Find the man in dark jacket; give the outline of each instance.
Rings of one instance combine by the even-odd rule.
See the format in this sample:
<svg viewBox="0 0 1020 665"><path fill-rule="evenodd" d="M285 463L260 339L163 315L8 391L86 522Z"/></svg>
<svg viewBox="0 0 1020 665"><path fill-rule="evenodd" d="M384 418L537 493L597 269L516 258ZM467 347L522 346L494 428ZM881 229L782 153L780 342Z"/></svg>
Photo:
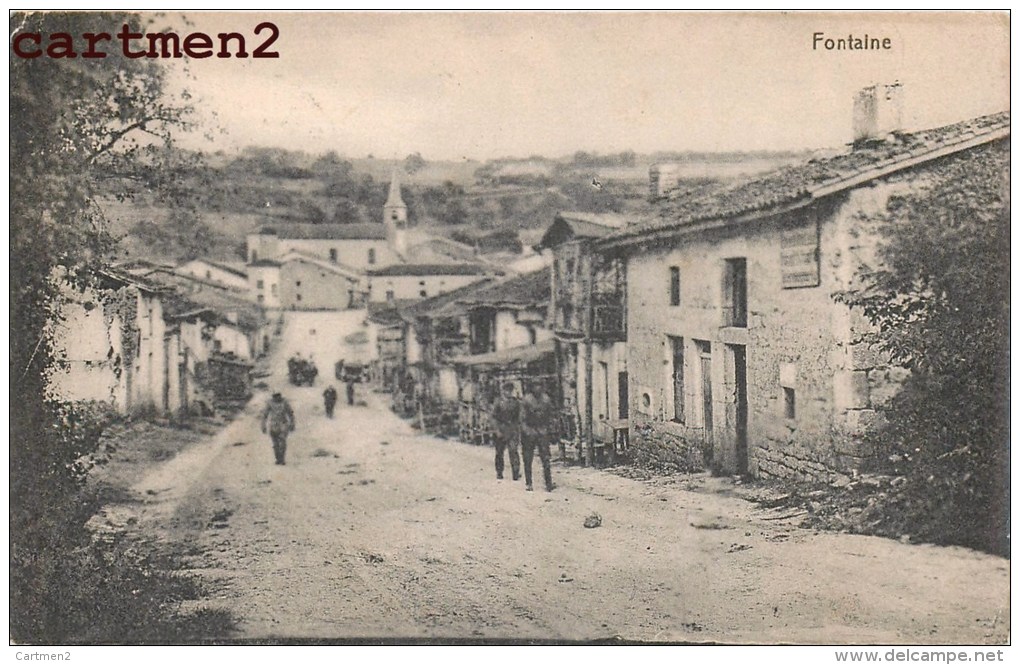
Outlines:
<svg viewBox="0 0 1020 665"><path fill-rule="evenodd" d="M285 458L287 439L290 432L294 431L296 424L292 408L278 391L272 395L261 416L261 429L263 433L270 433L277 465L285 465Z"/></svg>
<svg viewBox="0 0 1020 665"><path fill-rule="evenodd" d="M338 397L338 393L334 386L330 385L323 393L324 405L327 417L332 419L333 417L335 407Z"/></svg>
<svg viewBox="0 0 1020 665"><path fill-rule="evenodd" d="M522 408L522 425L521 436L523 452L526 491L533 491L532 476L532 465L536 448L541 461L546 491L552 491L551 462L550 441L553 431L554 407L548 393L541 385L538 385L524 397Z"/></svg>
<svg viewBox="0 0 1020 665"><path fill-rule="evenodd" d="M513 480L518 480L520 476L520 462L518 449L520 436L520 401L514 396L512 384L508 383L503 386L503 394L497 398L493 406L493 420L495 455L495 468L498 480L503 478L504 464L504 451L509 450L509 457Z"/></svg>

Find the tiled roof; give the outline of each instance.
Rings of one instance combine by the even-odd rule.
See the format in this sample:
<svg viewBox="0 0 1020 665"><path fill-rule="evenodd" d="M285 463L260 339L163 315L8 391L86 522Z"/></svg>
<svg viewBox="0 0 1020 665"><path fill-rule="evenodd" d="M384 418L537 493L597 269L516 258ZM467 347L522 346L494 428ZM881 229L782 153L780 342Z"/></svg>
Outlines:
<svg viewBox="0 0 1020 665"><path fill-rule="evenodd" d="M385 225L376 223L336 224L287 223L269 227L263 227L258 233L263 234L274 235L283 239L357 240L383 240L387 238Z"/></svg>
<svg viewBox="0 0 1020 665"><path fill-rule="evenodd" d="M601 238L626 226L627 218L621 215L611 214L601 214L566 211L557 214L552 224L545 233L537 246L539 248L552 247L571 238Z"/></svg>
<svg viewBox="0 0 1020 665"><path fill-rule="evenodd" d="M429 276L448 275L459 276L482 275L488 271L488 267L478 264L471 264L464 263L460 264L395 264L378 269L370 270L366 273L371 276Z"/></svg>
<svg viewBox="0 0 1020 665"><path fill-rule="evenodd" d="M494 366L503 367L515 365L528 365L540 361L551 361L555 351L555 340L546 340L533 345L509 348L498 351L481 354L460 356L453 359L454 364L469 366Z"/></svg>
<svg viewBox="0 0 1020 665"><path fill-rule="evenodd" d="M400 308L400 314L406 320L413 320L418 317L442 317L455 316L459 313L456 307L450 307L457 303L459 299L486 288L492 281L486 278L479 281L442 294L408 304Z"/></svg>
<svg viewBox="0 0 1020 665"><path fill-rule="evenodd" d="M658 216L640 222L610 235L603 241L606 246L625 245L653 233L673 230L708 222L749 215L767 214L775 209L824 197L927 161L1009 135L1010 112L981 117L947 126L913 133L896 135L894 140L871 143L831 157L819 158L740 181L730 186L715 190L700 196L670 195L660 208Z"/></svg>
<svg viewBox="0 0 1020 665"><path fill-rule="evenodd" d="M469 307L476 307L483 306L516 308L544 306L551 298L550 269L547 267L538 271L509 278L492 284L459 298L458 302Z"/></svg>

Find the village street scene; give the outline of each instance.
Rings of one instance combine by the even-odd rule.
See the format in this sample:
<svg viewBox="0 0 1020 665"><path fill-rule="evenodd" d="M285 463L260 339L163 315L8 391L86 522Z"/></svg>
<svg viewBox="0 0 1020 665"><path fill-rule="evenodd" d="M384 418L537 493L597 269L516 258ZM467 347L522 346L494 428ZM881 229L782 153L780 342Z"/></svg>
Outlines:
<svg viewBox="0 0 1020 665"><path fill-rule="evenodd" d="M1011 637L1008 376L1010 115L1006 84L973 47L959 46L951 80L974 87L969 102L932 112L933 69L889 60L839 70L827 114L811 115L803 139L720 144L668 133L668 123L612 117L612 141L528 143L526 122L550 122L522 97L519 116L492 108L493 135L474 114L461 133L436 125L434 144L400 127L435 90L417 80L435 67L484 96L525 74L480 70L438 45L428 46L433 65L414 56L422 30L474 45L483 33L511 52L576 76L575 95L591 95L578 58L521 45L553 29L578 42L589 29L639 49L615 75L626 89L659 46L649 20L717 31L716 14L625 14L616 34L601 15L466 15L266 14L280 38L280 61L234 60L225 37L219 63L180 74L158 54L174 45L161 16L45 13L21 17L12 58L12 98L28 120L12 130L12 146L40 179L12 177L12 571L11 634L17 644L446 644L1009 645ZM322 105L354 103L310 78L302 100L235 110L218 91L269 71L293 73L294 37L319 23L390 55L377 74L339 64L352 91L391 90L396 104L372 98L380 116L316 125ZM58 29L77 35L121 25L150 33L154 55L104 79L52 55L44 38ZM809 35L810 21L756 14L740 29ZM205 105L217 110L226 138L179 139ZM223 32L245 15L196 13L188 31ZM998 36L996 14L976 15L954 27ZM455 117L461 93L443 80L438 98ZM79 148L39 148L46 126ZM928 27L908 24L895 39L921 39ZM170 94L184 81L208 97Z"/></svg>

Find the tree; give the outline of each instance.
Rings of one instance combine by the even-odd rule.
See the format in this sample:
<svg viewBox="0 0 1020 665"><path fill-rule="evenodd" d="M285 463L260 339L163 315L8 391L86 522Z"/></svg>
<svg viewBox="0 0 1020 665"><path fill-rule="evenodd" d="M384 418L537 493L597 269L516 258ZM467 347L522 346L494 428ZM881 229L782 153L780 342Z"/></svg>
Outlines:
<svg viewBox="0 0 1020 665"><path fill-rule="evenodd" d="M881 268L862 274L861 285L838 298L863 312L875 328L863 339L912 372L900 392L892 401L878 439L896 470L906 475L903 497L913 534L928 539L1008 553L1009 469L1009 335L1010 239L1009 144L976 149L938 163L926 188L890 199L877 254Z"/></svg>
<svg viewBox="0 0 1020 665"><path fill-rule="evenodd" d="M416 152L407 156L404 161L404 169L407 174L413 175L428 166L426 161L419 152Z"/></svg>
<svg viewBox="0 0 1020 665"><path fill-rule="evenodd" d="M59 642L74 626L67 613L64 581L76 578L71 550L88 540L81 523L86 515L74 496L83 475L78 461L99 439L89 419L73 406L49 399L44 376L53 354L46 330L61 295L53 277L58 272L78 288L94 283L114 247L99 201L111 189L121 198L128 196L125 182L171 200L181 196L177 177L189 161L173 148L174 130L191 125L187 98L174 102L165 95L165 74L156 59L128 59L112 51L103 59L10 59L10 293L11 309L9 358L11 400L10 475L11 590L12 612L10 633L15 640ZM126 23L141 32L138 17L116 13L53 13L11 14L8 31L81 34L105 32Z"/></svg>

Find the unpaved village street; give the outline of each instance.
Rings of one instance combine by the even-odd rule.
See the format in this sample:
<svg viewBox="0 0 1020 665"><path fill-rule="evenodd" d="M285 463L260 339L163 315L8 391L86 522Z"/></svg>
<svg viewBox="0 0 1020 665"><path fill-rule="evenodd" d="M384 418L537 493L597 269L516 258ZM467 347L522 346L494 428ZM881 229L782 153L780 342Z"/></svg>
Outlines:
<svg viewBox="0 0 1020 665"><path fill-rule="evenodd" d="M795 527L796 519L736 497L728 480L707 478L635 481L602 471L554 463L555 492L524 492L523 481L495 480L491 449L420 435L386 408L386 396L359 389L360 406L339 405L335 420L325 419L320 396L332 372L322 372L314 388L286 386L279 357L271 387L281 387L294 406L297 420L285 466L275 466L268 437L260 433L256 416L268 394L259 391L245 412L219 434L158 467L134 488L141 502L110 506L104 519L204 552L189 557L190 566L220 589L203 604L229 609L239 620L239 634L198 638L520 638L590 640L617 637L629 640L760 643L1002 643L1009 640L1009 561L964 549L907 544L880 538L815 532ZM601 515L601 527L585 528L583 524L592 512Z"/></svg>

